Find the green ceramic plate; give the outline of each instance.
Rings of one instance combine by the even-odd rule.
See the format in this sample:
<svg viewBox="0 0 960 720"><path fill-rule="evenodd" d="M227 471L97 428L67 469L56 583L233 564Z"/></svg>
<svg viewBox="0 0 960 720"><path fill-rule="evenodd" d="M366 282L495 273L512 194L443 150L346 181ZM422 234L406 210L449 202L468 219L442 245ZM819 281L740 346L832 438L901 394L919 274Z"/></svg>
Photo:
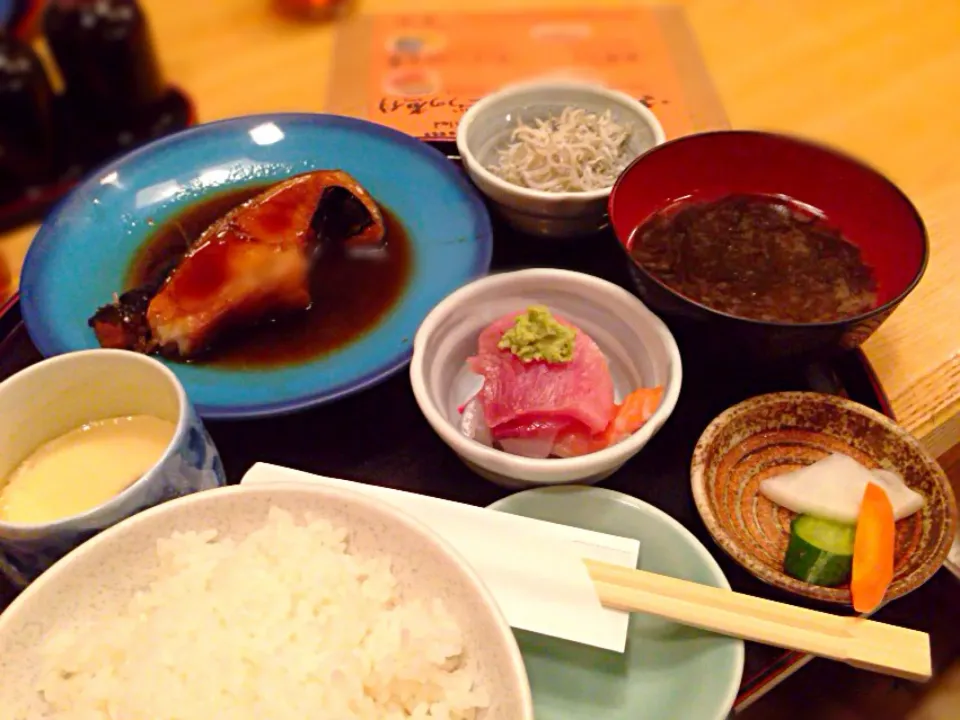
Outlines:
<svg viewBox="0 0 960 720"><path fill-rule="evenodd" d="M516 632L529 674L538 720L719 720L729 715L740 683L744 660L744 643L637 613L631 619L627 652L623 655L520 631ZM640 540L640 569L726 588L730 586L714 559L691 533L663 512L635 498L606 489L568 486L533 489L515 494L490 505L492 509Z"/></svg>

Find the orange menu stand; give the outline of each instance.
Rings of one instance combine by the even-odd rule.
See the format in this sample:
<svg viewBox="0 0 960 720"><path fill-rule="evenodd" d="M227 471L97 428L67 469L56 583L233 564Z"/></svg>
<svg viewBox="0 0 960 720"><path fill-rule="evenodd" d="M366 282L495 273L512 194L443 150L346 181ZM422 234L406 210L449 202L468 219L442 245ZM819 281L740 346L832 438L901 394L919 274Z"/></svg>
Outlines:
<svg viewBox="0 0 960 720"><path fill-rule="evenodd" d="M460 116L480 97L514 81L543 77L570 78L601 83L624 91L640 99L656 113L669 137L727 124L707 78L681 10L670 6L640 6L631 8L588 11L404 14L361 16L347 22L339 35L329 104L335 112L363 116L424 139L453 139ZM365 69L366 84L355 83L359 67Z"/></svg>

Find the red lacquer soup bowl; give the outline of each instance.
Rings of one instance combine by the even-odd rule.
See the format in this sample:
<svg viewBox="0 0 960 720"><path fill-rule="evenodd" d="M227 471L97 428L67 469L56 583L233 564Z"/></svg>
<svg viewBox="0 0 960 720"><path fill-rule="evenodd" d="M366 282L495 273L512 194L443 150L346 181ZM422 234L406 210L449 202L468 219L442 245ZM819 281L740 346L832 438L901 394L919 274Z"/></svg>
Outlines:
<svg viewBox="0 0 960 720"><path fill-rule="evenodd" d="M754 131L719 131L686 136L657 147L636 159L624 172L612 190L608 211L617 237L627 256L635 291L653 310L694 326L711 337L719 353L728 348L741 358L761 360L824 354L857 346L867 339L917 285L925 270L929 251L925 228L919 213L902 191L882 174L859 161L833 149L790 136ZM682 200L703 201L738 193L785 196L825 214L827 221L860 249L863 261L873 268L878 285L876 306L862 314L832 322L798 323L748 319L715 310L673 290L639 265L629 254L634 231L653 214Z"/></svg>

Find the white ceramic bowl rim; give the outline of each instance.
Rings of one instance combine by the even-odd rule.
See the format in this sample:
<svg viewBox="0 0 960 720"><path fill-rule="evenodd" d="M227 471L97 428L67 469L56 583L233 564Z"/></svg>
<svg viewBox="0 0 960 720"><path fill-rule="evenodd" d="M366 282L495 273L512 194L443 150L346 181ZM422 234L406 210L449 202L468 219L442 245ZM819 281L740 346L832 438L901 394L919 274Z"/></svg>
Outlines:
<svg viewBox="0 0 960 720"><path fill-rule="evenodd" d="M617 467L633 456L672 413L678 400L682 383L682 361L676 342L666 325L636 297L622 288L598 277L574 271L538 268L494 274L474 281L462 287L440 302L427 316L416 333L410 374L414 394L427 420L444 441L458 452L480 463L485 459L495 460L504 456L505 452L484 445L466 436L450 423L432 400L424 381L425 373L424 362L425 346L445 317L458 307L472 302L476 296L505 284L513 284L519 279L542 280L551 279L564 281L569 286L591 286L604 292L617 295L634 305L638 314L642 314L663 343L674 373L670 381L666 384L660 404L654 413L639 430L620 442L595 452L571 458L529 458L517 455L509 455L516 467L532 471L542 477L551 471L561 469L586 475L605 467Z"/></svg>
<svg viewBox="0 0 960 720"><path fill-rule="evenodd" d="M173 371L161 362L149 356L125 350L99 348L67 353L45 359L20 371L2 382L0 386L59 364L68 364L85 357L94 356L123 356L131 361L150 364L170 381L176 392L178 409L178 418L173 436L160 458L143 474L123 490L106 501L83 512L44 523L19 523L0 521L0 528L9 528L18 532L55 532L67 529L100 513L122 504L127 497L135 493L135 489L147 482L155 470L162 464L168 461L175 451L179 441L187 431L189 423L189 402L184 389Z"/></svg>
<svg viewBox="0 0 960 720"><path fill-rule="evenodd" d="M653 505L625 493L605 488L580 485L564 485L563 489L580 489L595 495L605 496L612 500L631 506L652 515L679 534L703 561L712 577L720 588L730 590L731 586L718 562L695 535L678 521L667 513ZM716 720L723 720L727 717L735 702L742 678L745 660L745 644L739 641L736 645L734 664L736 671L731 676L724 698L723 710L716 715ZM499 511L516 495L543 492L544 488L532 488L505 497L489 505L488 509Z"/></svg>
<svg viewBox="0 0 960 720"><path fill-rule="evenodd" d="M506 99L522 97L532 91L558 90L577 90L591 93L602 99L613 101L626 106L646 123L653 133L655 147L665 142L665 133L657 117L640 101L623 92L615 90L590 82L570 80L535 80L511 84L496 92L486 96L470 107L460 120L455 141L460 155L471 160L471 169L485 181L505 192L530 199L547 202L602 199L610 194L614 186L584 192L550 192L526 188L506 181L491 172L479 162L467 143L467 134L473 122L492 105Z"/></svg>
<svg viewBox="0 0 960 720"><path fill-rule="evenodd" d="M272 494L292 491L317 494L322 497L343 498L373 507L381 514L397 524L405 525L453 559L464 574L471 590L481 598L484 606L494 615L506 638L512 666L509 672L523 681L519 683L523 696L519 699L524 707L532 709L532 696L522 656L505 617L493 595L473 567L460 552L419 520L382 500L351 490L293 482L278 482L263 485L222 487L181 497L150 508L125 519L72 550L53 565L16 598L0 616L0 636L7 625L16 622L19 609L29 603L46 586L54 583L70 572L70 565L76 558L95 552L97 548L133 525L142 523L159 514L175 514L178 508L200 502L209 502L212 494L220 497L236 495Z"/></svg>

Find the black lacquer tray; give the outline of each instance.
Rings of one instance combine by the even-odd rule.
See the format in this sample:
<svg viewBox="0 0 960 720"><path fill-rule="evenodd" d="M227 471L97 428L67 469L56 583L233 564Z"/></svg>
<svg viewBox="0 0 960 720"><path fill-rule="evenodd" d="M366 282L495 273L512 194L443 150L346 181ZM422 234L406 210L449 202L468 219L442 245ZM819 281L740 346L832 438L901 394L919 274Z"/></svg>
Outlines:
<svg viewBox="0 0 960 720"><path fill-rule="evenodd" d="M321 474L411 491L484 506L508 493L469 471L430 428L416 405L405 370L372 389L313 410L282 417L245 421L206 423L220 451L231 483L237 483L255 462L264 461ZM759 368L746 364L717 366L710 353L687 328L673 327L683 359L684 379L678 406L665 426L644 450L602 485L634 496L661 508L690 529L715 556L736 591L832 611L839 609L811 604L767 586L732 561L713 543L695 508L689 482L689 461L698 436L714 417L729 406L756 394L786 390L812 390L843 395L889 415L891 411L865 357L858 350L815 364ZM534 266L570 269L593 274L629 288L630 279L623 254L611 233L567 242L521 237L495 221L494 272ZM923 587L879 611L877 619L929 632L937 611L950 612L954 579L942 571ZM808 656L747 642L745 671L736 709L744 707L803 664ZM41 359L20 321L19 307L13 303L0 321L0 380ZM10 601L14 590L0 584L0 609ZM932 636L935 670L944 655ZM455 162L455 148L445 143L437 147Z"/></svg>

